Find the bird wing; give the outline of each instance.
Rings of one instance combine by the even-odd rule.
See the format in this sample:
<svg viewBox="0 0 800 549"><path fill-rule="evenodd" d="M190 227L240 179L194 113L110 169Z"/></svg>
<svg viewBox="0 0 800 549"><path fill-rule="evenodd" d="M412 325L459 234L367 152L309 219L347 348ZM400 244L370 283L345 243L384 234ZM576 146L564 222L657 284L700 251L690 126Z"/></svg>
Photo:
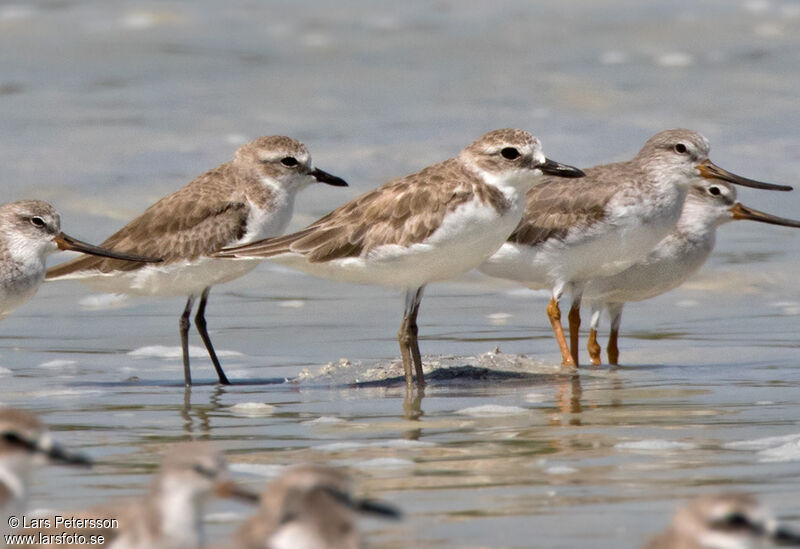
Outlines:
<svg viewBox="0 0 800 549"><path fill-rule="evenodd" d="M425 241L440 226L445 215L462 204L475 198L477 192L478 198L507 207L507 201L500 191L483 183L454 160L448 160L401 179L390 182L351 201L298 232L281 237L272 238L224 250L214 257L268 257L291 252L302 254L311 262L322 262L342 258L363 256L379 246L390 245L407 246Z"/></svg>
<svg viewBox="0 0 800 549"><path fill-rule="evenodd" d="M246 232L247 220L250 208L244 196L235 196L233 182L221 177L219 171L225 169L224 165L201 176L190 184L158 201L125 226L103 242L102 246L111 249L140 255L163 258L165 264L179 260L192 259L215 252L239 240ZM132 271L142 268L143 264L92 256L84 256L49 269L46 278L53 279L81 271L97 271L105 273L115 271Z"/></svg>
<svg viewBox="0 0 800 549"><path fill-rule="evenodd" d="M586 169L584 178L567 181L559 177L545 176L543 181L532 188L526 195L526 206L522 219L513 233L509 237L507 241L534 247L553 239L564 240L572 229L579 228L585 229L604 220L607 216L607 205L620 190L621 173L629 178L631 174L621 164L609 164Z"/></svg>

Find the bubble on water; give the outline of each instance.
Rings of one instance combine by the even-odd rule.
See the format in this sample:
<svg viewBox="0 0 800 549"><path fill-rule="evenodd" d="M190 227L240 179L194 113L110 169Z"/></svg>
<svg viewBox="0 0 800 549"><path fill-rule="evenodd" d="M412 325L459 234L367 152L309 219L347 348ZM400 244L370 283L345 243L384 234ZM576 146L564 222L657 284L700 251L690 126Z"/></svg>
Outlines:
<svg viewBox="0 0 800 549"><path fill-rule="evenodd" d="M624 442L616 444L613 448L624 450L647 451L659 451L682 450L687 450L696 448L695 444L677 441L671 441L660 439L648 439L636 441Z"/></svg>
<svg viewBox="0 0 800 549"><path fill-rule="evenodd" d="M230 410L234 415L246 417L262 417L271 415L275 412L276 408L275 406L269 404L258 402L247 402L245 403L238 403L230 407Z"/></svg>
<svg viewBox="0 0 800 549"><path fill-rule="evenodd" d="M483 405L461 409L453 412L457 414L478 417L527 414L529 410L525 408L514 406L508 406L488 404L487 405Z"/></svg>

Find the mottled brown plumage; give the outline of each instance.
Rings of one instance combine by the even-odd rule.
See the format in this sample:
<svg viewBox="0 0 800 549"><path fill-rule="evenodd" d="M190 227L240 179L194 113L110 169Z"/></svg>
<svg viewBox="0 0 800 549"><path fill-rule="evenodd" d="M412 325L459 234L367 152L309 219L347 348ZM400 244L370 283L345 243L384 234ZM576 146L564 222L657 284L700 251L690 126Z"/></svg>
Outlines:
<svg viewBox="0 0 800 549"><path fill-rule="evenodd" d="M454 158L402 178L392 181L379 188L366 193L330 213L302 230L287 236L269 239L234 250L264 257L290 252L302 253L312 262L322 262L340 258L361 256L380 246L392 244L406 247L426 240L441 224L444 217L465 203L476 199L502 213L510 209L510 203L499 189L485 184Z"/></svg>
<svg viewBox="0 0 800 549"><path fill-rule="evenodd" d="M423 385L422 361L418 345L416 318L424 287L430 282L450 278L476 267L502 245L519 221L524 202L524 193L545 173L573 178L584 176L580 170L548 160L542 152L539 140L523 130L503 129L487 133L466 147L458 156L386 184L344 205L297 233L225 249L212 257L249 259L269 257L309 273L337 280L397 287L406 290L406 309L398 336L408 387L412 387L415 374L419 386Z"/></svg>
<svg viewBox="0 0 800 549"><path fill-rule="evenodd" d="M140 295L189 296L179 323L186 385L191 385L188 344L189 317L194 307L194 300L200 297L195 324L208 352L220 383L228 383L206 329L205 308L211 287L243 276L255 267L255 262L235 264L210 259L210 255L224 247L282 234L291 219L296 193L315 181L337 186L347 186L344 181L312 166L310 154L301 142L283 136L266 136L239 147L232 160L203 174L181 189L163 198L104 242L120 250L136 250L162 258L164 262L153 268L142 268L118 261L77 259L49 270L46 279L75 279L84 281L102 291Z"/></svg>

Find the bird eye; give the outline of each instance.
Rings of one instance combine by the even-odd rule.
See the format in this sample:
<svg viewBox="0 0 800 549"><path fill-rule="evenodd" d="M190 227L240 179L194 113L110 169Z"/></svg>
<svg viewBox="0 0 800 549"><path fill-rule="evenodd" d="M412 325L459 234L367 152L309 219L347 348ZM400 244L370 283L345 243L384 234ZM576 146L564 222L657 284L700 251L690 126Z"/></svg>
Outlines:
<svg viewBox="0 0 800 549"><path fill-rule="evenodd" d="M688 150L687 146L683 143L679 143L674 146L674 151L679 154L686 154Z"/></svg>
<svg viewBox="0 0 800 549"><path fill-rule="evenodd" d="M506 147L500 151L502 156L507 159L512 160L518 158L520 155L519 151L515 148L511 147Z"/></svg>
<svg viewBox="0 0 800 549"><path fill-rule="evenodd" d="M42 228L46 226L46 223L43 218L42 218L38 216L35 216L30 218L30 222L36 227L38 228Z"/></svg>
<svg viewBox="0 0 800 549"><path fill-rule="evenodd" d="M719 187L713 186L711 187L710 187L708 192L712 195L717 196L721 194L721 191Z"/></svg>
<svg viewBox="0 0 800 549"><path fill-rule="evenodd" d="M282 158L280 162L285 166L289 167L293 167L298 165L298 162L296 158L289 156L287 157Z"/></svg>

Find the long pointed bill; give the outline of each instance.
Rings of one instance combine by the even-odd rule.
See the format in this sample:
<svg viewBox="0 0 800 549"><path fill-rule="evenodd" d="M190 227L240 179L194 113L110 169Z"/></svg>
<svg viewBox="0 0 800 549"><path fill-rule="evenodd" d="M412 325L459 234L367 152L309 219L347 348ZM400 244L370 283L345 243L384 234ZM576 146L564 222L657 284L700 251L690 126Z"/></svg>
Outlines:
<svg viewBox="0 0 800 549"><path fill-rule="evenodd" d="M800 228L800 221L779 217L750 208L738 202L729 209L734 220L749 220L789 227L795 227Z"/></svg>
<svg viewBox="0 0 800 549"><path fill-rule="evenodd" d="M719 167L708 159L697 165L696 168L702 177L712 179L716 179L743 186L766 190L785 191L791 191L793 187L785 185L779 185L753 180L739 176Z"/></svg>
<svg viewBox="0 0 800 549"><path fill-rule="evenodd" d="M37 451L49 458L49 459L62 464L74 466L89 467L93 465L91 459L83 455L69 452L59 445L52 443L45 447L38 447Z"/></svg>
<svg viewBox="0 0 800 549"><path fill-rule="evenodd" d="M320 169L315 168L309 173L319 182L324 183L329 185L343 187L347 187L348 183L344 180Z"/></svg>
<svg viewBox="0 0 800 549"><path fill-rule="evenodd" d="M162 259L158 258L145 257L112 251L80 241L61 232L55 238L55 242L60 250L64 250L75 251L91 255L123 260L139 262L156 263L163 261Z"/></svg>
<svg viewBox="0 0 800 549"><path fill-rule="evenodd" d="M233 499L248 504L258 504L260 500L260 496L258 494L239 486L231 480L223 480L216 483L215 487L215 494L219 497Z"/></svg>
<svg viewBox="0 0 800 549"><path fill-rule="evenodd" d="M781 547L800 547L800 535L783 527L779 527L770 537L770 539L774 545Z"/></svg>
<svg viewBox="0 0 800 549"><path fill-rule="evenodd" d="M323 490L337 501L356 512L360 513L376 515L385 518L399 520L402 516L402 512L394 506L378 501L373 500L352 498L347 494L335 488L328 487Z"/></svg>
<svg viewBox="0 0 800 549"><path fill-rule="evenodd" d="M83 455L70 453L54 442L46 435L37 440L32 440L15 432L7 432L2 435L3 442L23 448L24 450L33 454L40 454L56 462L64 464L90 467L92 463L90 459Z"/></svg>
<svg viewBox="0 0 800 549"><path fill-rule="evenodd" d="M579 178L585 176L584 172L575 167L559 163L547 158L545 162L536 166L539 169L545 174L555 176L569 178Z"/></svg>

